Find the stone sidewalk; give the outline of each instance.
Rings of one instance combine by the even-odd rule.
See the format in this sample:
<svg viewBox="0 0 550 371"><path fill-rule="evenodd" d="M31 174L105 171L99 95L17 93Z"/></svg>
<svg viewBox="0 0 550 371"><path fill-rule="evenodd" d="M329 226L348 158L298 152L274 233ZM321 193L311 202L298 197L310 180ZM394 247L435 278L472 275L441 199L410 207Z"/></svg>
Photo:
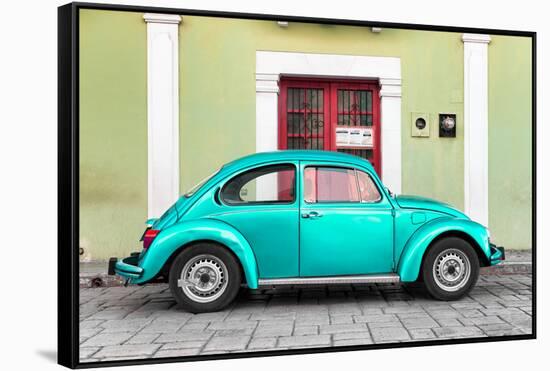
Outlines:
<svg viewBox="0 0 550 371"><path fill-rule="evenodd" d="M80 357L82 362L142 358L179 356L272 350L402 342L433 339L464 338L525 334L530 334L532 329L531 305L531 292L532 278L530 274L508 274L504 275L481 275L477 285L467 297L455 302L443 302L430 299L419 284L409 284L320 286L296 289L291 288L264 290L243 290L234 304L222 312L199 314L192 314L177 308L166 284L122 287L82 288L80 292Z"/></svg>

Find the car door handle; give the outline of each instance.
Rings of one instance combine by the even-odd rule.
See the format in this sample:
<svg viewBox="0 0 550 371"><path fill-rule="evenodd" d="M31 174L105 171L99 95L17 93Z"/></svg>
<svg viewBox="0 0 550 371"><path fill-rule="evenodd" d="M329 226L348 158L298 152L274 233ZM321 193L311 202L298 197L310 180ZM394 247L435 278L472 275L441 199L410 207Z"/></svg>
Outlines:
<svg viewBox="0 0 550 371"><path fill-rule="evenodd" d="M316 211L309 211L311 212L303 213L302 214L302 218L307 218L314 219L319 218L323 216L322 214Z"/></svg>

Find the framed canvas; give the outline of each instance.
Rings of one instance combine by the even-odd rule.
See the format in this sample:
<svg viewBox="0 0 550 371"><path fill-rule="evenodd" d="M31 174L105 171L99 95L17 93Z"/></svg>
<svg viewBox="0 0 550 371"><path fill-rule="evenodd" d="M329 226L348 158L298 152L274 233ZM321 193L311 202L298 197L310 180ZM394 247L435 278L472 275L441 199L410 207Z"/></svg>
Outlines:
<svg viewBox="0 0 550 371"><path fill-rule="evenodd" d="M59 220L58 275L59 364L72 368L202 360L527 339L536 338L536 201L536 79L535 74L536 36L534 32L288 16L70 2L58 9Z"/></svg>

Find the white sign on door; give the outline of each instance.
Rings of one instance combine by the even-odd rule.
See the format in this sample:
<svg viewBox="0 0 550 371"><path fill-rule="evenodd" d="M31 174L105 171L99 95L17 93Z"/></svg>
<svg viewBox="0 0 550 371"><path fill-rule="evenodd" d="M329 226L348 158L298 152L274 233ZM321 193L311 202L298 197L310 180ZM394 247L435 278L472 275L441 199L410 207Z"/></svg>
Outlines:
<svg viewBox="0 0 550 371"><path fill-rule="evenodd" d="M336 145L339 147L356 147L373 148L373 127L350 127L336 126Z"/></svg>

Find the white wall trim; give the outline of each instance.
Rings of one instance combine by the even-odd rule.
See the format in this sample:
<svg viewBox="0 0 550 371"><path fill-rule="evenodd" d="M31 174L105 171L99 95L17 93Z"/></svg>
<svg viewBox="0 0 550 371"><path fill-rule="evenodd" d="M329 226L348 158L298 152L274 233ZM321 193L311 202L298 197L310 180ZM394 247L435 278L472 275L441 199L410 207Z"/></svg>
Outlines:
<svg viewBox="0 0 550 371"><path fill-rule="evenodd" d="M462 39L464 43L476 43L489 44L491 40L491 39L490 35L478 34L463 34Z"/></svg>
<svg viewBox="0 0 550 371"><path fill-rule="evenodd" d="M174 24L178 24L181 22L181 18L179 15L167 14L150 13L146 13L143 15L143 19L148 23L159 23Z"/></svg>
<svg viewBox="0 0 550 371"><path fill-rule="evenodd" d="M474 220L488 227L489 206L488 201L488 45L491 40L490 35L464 34L462 38L464 45L464 209L466 214Z"/></svg>
<svg viewBox="0 0 550 371"><path fill-rule="evenodd" d="M178 41L178 26L181 21L181 17L177 15L146 13L143 17L147 25L147 99L148 121L148 218L159 217L165 210L179 198L179 93L178 56L179 52Z"/></svg>
<svg viewBox="0 0 550 371"><path fill-rule="evenodd" d="M381 87L381 135L382 177L385 184L396 193L401 193L402 183L401 130L401 58L391 57L363 56L285 52L256 51L256 152L270 151L278 149L278 82L281 75L309 77L326 77L358 79L379 79Z"/></svg>
<svg viewBox="0 0 550 371"><path fill-rule="evenodd" d="M279 75L277 74L260 74L256 73L256 93L279 93L279 85L278 87Z"/></svg>

